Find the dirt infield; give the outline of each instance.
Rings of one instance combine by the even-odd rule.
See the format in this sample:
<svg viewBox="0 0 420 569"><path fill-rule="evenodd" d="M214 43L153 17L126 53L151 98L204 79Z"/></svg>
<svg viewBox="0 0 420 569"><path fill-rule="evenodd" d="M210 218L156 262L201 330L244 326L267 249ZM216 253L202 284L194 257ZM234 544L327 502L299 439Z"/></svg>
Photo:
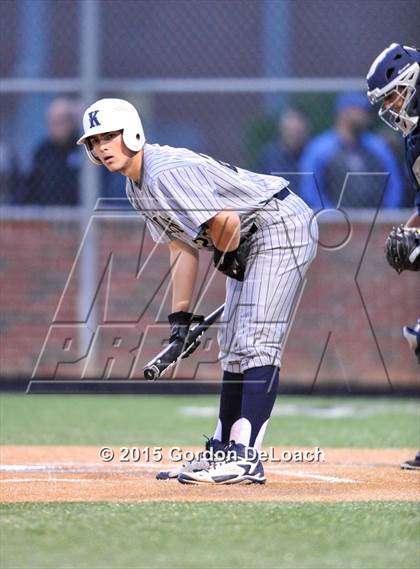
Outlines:
<svg viewBox="0 0 420 569"><path fill-rule="evenodd" d="M137 462L103 462L98 455L99 447L51 446L1 446L0 451L1 455L0 478L0 502L71 501L128 501L132 502L153 501L331 501L420 501L420 472L401 471L398 464L415 454L416 449L322 449L326 460L321 463L280 463L272 460L265 463L268 484L261 486L183 486L175 480L159 481L154 478L158 471L177 466L169 461L169 449L163 449L163 460L159 462L141 460ZM299 449L274 449L274 459L278 461L282 451Z"/></svg>

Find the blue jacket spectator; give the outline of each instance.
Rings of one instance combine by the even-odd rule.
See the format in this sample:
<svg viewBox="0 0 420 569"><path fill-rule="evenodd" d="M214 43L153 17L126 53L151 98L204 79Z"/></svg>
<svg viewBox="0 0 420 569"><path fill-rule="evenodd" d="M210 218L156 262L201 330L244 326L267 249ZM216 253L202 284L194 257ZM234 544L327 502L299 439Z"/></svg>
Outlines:
<svg viewBox="0 0 420 569"><path fill-rule="evenodd" d="M404 204L403 186L400 170L394 154L382 138L367 131L369 124L369 103L364 95L356 93L344 93L338 97L336 105L336 118L334 128L320 135L308 144L303 153L300 163L301 178L300 183L300 195L310 205L316 209L341 207L397 208Z"/></svg>

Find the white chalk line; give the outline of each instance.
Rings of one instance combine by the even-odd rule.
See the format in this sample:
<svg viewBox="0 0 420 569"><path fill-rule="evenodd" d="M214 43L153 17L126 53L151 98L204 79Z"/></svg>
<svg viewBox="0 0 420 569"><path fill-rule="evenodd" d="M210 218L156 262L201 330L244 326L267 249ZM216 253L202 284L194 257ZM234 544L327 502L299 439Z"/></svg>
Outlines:
<svg viewBox="0 0 420 569"><path fill-rule="evenodd" d="M109 464L85 463L82 465L79 463L58 463L54 464L13 465L13 464L0 466L0 472L48 472L71 473L126 473L133 472L137 469L145 468L150 469L165 469L167 465L159 463L127 463L127 466L113 466Z"/></svg>
<svg viewBox="0 0 420 569"><path fill-rule="evenodd" d="M310 473L302 471L281 470L274 468L265 468L265 471L268 472L274 473L277 475L301 478L305 478L323 481L331 483L360 483L360 481L348 478L344 478L335 476L322 475L318 473Z"/></svg>
<svg viewBox="0 0 420 569"><path fill-rule="evenodd" d="M86 483L84 482L93 483L98 483L98 480L93 479L73 478L17 478L13 479L4 479L0 480L0 483L31 483L35 482L39 483L43 483L47 482L48 483L52 482L63 483ZM110 482L114 483L114 481L107 480L106 482ZM101 482L105 482L104 480L101 480Z"/></svg>
<svg viewBox="0 0 420 569"><path fill-rule="evenodd" d="M98 474L136 474L136 471L143 469L154 470L169 470L173 469L173 465L164 464L142 463L137 463L129 469L124 467L114 468L105 465L99 468L96 464L80 466L75 463L69 464L65 464L10 465L1 465L0 471L7 472L30 472L51 473L53 472L67 474L85 473ZM265 471L278 475L294 478L309 479L321 481L334 484L338 483L353 484L361 482L349 478L312 473L300 470L284 469L280 466L265 466ZM91 482L97 481L82 478L78 479L64 478L32 478L6 479L0 480L0 482L11 481L15 482L22 481L70 481Z"/></svg>

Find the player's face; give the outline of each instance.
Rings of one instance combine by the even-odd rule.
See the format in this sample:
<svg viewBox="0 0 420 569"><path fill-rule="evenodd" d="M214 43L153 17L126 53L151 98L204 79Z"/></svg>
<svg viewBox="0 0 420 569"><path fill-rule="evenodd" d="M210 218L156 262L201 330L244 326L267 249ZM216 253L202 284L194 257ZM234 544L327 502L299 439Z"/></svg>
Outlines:
<svg viewBox="0 0 420 569"><path fill-rule="evenodd" d="M383 107L385 110L391 109L397 113L400 111L404 103L404 98L399 90L394 90L384 98Z"/></svg>
<svg viewBox="0 0 420 569"><path fill-rule="evenodd" d="M122 132L121 130L100 134L90 137L89 141L91 146L92 151L95 155L109 171L114 172L124 171L133 155L123 142Z"/></svg>

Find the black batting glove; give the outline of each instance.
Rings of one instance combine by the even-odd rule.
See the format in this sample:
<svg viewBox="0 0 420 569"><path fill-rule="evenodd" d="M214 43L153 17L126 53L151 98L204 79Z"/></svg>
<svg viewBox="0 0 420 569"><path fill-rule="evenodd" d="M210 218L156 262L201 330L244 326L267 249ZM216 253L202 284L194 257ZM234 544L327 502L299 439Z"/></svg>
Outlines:
<svg viewBox="0 0 420 569"><path fill-rule="evenodd" d="M245 268L240 262L238 256L239 247L233 251L227 252L223 252L215 248L214 247L214 251L213 258L214 266L221 272L227 276L236 280L240 281L244 281Z"/></svg>
<svg viewBox="0 0 420 569"><path fill-rule="evenodd" d="M251 237L257 230L257 226L253 224L249 231L241 238L238 248L236 250L228 252L223 252L214 247L213 259L214 265L217 269L229 277L239 281L243 281L245 276L245 272L251 247Z"/></svg>
<svg viewBox="0 0 420 569"><path fill-rule="evenodd" d="M189 328L192 323L200 323L204 320L204 316L200 315L195 315L191 313L182 311L178 311L170 314L168 317L171 335L168 343L176 342L170 355L170 357L174 360L182 353L186 353L181 357L185 358L192 354L200 344L200 341L189 342L188 337Z"/></svg>
<svg viewBox="0 0 420 569"><path fill-rule="evenodd" d="M167 317L170 325L170 331L171 333L169 341L171 342L176 340L180 340L180 342L184 343L186 339L189 329L191 323L193 319L193 314L188 312L180 311L172 313Z"/></svg>

